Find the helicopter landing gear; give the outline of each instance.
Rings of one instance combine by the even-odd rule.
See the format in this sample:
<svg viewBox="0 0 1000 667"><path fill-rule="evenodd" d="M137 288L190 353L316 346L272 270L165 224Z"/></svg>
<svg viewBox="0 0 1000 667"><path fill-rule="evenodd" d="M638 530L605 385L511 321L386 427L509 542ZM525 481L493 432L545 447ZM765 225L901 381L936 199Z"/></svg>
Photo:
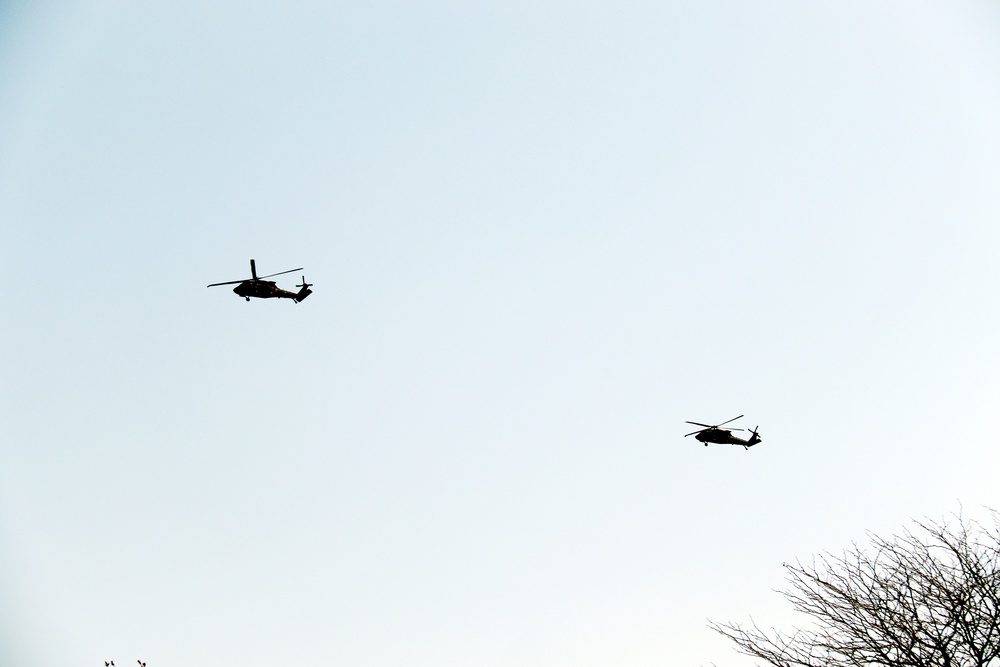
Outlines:
<svg viewBox="0 0 1000 667"><path fill-rule="evenodd" d="M247 297L244 297L247 302L251 301L249 296L245 296Z"/></svg>

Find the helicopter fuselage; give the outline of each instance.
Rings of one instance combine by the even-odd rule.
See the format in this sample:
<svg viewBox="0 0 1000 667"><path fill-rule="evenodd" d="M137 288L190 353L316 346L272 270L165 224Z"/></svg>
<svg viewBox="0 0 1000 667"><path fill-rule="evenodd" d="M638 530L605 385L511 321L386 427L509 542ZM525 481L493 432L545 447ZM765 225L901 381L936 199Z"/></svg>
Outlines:
<svg viewBox="0 0 1000 667"><path fill-rule="evenodd" d="M300 300L298 294L277 287L275 282L271 281L258 280L245 281L237 285L232 291L238 295L243 297L248 300L252 297L259 298L287 298L295 300Z"/></svg>
<svg viewBox="0 0 1000 667"><path fill-rule="evenodd" d="M695 434L695 438L707 446L709 443L738 445L748 447L755 445L761 441L760 437L755 433L747 440L734 436L730 430L715 428L709 428Z"/></svg>

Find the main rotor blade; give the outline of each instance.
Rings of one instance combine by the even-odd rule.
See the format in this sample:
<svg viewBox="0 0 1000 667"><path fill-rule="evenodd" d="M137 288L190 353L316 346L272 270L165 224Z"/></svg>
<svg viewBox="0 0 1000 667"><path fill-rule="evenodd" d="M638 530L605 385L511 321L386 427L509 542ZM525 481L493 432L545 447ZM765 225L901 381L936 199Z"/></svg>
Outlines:
<svg viewBox="0 0 1000 667"><path fill-rule="evenodd" d="M700 429L698 430L687 434L686 433L684 437L688 437L688 436L696 434L704 431L709 429Z"/></svg>
<svg viewBox="0 0 1000 667"><path fill-rule="evenodd" d="M741 415L721 423L716 426L721 426L725 424L729 423L744 416L745 415Z"/></svg>
<svg viewBox="0 0 1000 667"><path fill-rule="evenodd" d="M226 285L246 282L251 279L246 279L242 280L239 280L223 282L208 285L207 287Z"/></svg>
<svg viewBox="0 0 1000 667"><path fill-rule="evenodd" d="M258 277L258 279L262 279L280 275L298 271L302 270L302 267L297 268L272 274L267 275Z"/></svg>
<svg viewBox="0 0 1000 667"><path fill-rule="evenodd" d="M687 423L695 425L698 425L707 428L712 428L712 426L710 425L695 422L689 421L684 422Z"/></svg>

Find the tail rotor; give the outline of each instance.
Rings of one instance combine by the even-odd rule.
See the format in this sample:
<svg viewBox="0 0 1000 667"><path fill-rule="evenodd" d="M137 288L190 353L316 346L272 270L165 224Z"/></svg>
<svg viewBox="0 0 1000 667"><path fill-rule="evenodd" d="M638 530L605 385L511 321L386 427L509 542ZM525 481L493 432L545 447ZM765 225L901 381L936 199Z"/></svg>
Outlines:
<svg viewBox="0 0 1000 667"><path fill-rule="evenodd" d="M295 299L296 303L300 302L309 296L313 292L309 288L313 285L306 282L304 275L302 277L302 283L295 286L301 288L297 294Z"/></svg>

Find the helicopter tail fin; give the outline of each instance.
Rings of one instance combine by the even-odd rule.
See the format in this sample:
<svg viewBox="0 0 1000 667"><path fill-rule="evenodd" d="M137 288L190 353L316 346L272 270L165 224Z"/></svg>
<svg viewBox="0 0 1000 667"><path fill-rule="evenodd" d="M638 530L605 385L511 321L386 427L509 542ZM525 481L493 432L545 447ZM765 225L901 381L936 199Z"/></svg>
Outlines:
<svg viewBox="0 0 1000 667"><path fill-rule="evenodd" d="M747 448L751 447L761 442L762 440L758 434L757 429L760 427L755 427L750 438L745 446Z"/></svg>
<svg viewBox="0 0 1000 667"><path fill-rule="evenodd" d="M296 302L300 302L309 296L313 291L309 289L312 285L306 282L303 274L302 283L296 286L301 288L296 295L295 300Z"/></svg>

